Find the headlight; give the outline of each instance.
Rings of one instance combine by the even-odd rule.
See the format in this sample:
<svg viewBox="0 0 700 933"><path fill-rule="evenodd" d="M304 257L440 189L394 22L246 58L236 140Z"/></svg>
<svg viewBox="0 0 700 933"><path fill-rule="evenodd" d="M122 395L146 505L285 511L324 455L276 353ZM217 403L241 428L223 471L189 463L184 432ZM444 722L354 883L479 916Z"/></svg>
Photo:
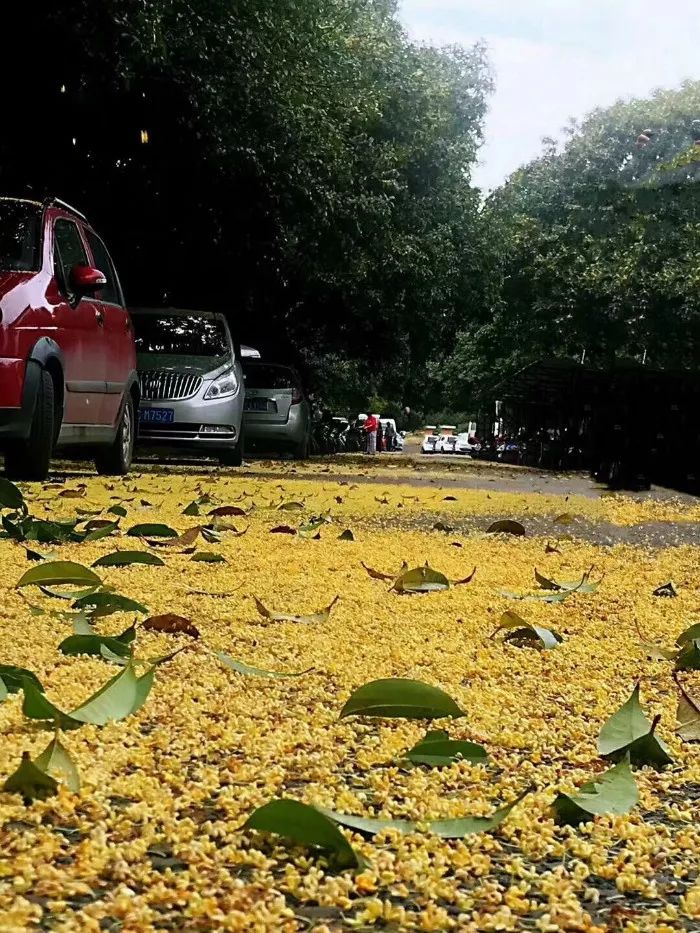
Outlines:
<svg viewBox="0 0 700 933"><path fill-rule="evenodd" d="M204 399L207 400L219 399L233 396L239 391L239 382L236 373L234 369L228 369L216 379L211 384L205 392Z"/></svg>

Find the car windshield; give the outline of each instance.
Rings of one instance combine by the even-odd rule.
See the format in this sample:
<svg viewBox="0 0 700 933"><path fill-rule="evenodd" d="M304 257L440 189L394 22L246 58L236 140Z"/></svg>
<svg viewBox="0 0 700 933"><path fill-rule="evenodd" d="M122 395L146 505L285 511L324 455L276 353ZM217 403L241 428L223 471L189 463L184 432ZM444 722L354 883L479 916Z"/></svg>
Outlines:
<svg viewBox="0 0 700 933"><path fill-rule="evenodd" d="M9 201L0 201L0 271L37 271L39 267L40 224L41 212L40 206L24 202L7 200Z"/></svg>
<svg viewBox="0 0 700 933"><path fill-rule="evenodd" d="M175 356L219 358L229 355L230 348L224 323L219 319L207 316L162 314L132 314L137 352L144 354Z"/></svg>
<svg viewBox="0 0 700 933"><path fill-rule="evenodd" d="M253 389L273 389L296 388L300 387L299 379L295 371L288 367L275 365L247 365L243 363L246 387Z"/></svg>

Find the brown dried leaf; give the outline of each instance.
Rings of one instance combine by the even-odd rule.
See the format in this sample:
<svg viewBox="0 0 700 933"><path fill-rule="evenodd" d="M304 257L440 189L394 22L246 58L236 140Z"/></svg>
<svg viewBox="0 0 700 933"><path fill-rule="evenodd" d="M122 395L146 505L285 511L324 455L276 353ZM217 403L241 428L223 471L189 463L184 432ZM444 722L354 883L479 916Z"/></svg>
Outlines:
<svg viewBox="0 0 700 933"><path fill-rule="evenodd" d="M82 488L80 489L65 489L61 491L58 495L63 498L73 498L71 499L83 498L87 495L87 488Z"/></svg>
<svg viewBox="0 0 700 933"><path fill-rule="evenodd" d="M393 581L396 579L396 575L386 574L382 572L376 570L368 566L362 560L361 565L372 579L387 581Z"/></svg>
<svg viewBox="0 0 700 933"><path fill-rule="evenodd" d="M195 526L177 537L168 539L158 539L148 540L149 546L164 547L171 548L178 547L189 548L195 543L201 531L201 526Z"/></svg>
<svg viewBox="0 0 700 933"><path fill-rule="evenodd" d="M289 526L285 525L281 525L271 529L269 533L278 534L296 535L297 531Z"/></svg>
<svg viewBox="0 0 700 933"><path fill-rule="evenodd" d="M168 613L148 618L143 622L141 627L146 630L167 634L186 634L196 639L200 637L200 633L190 620L176 614Z"/></svg>
<svg viewBox="0 0 700 933"><path fill-rule="evenodd" d="M216 517L223 516L244 516L248 513L243 509L237 506L220 506L209 511L208 515Z"/></svg>
<svg viewBox="0 0 700 933"><path fill-rule="evenodd" d="M452 582L454 586L461 585L469 584L473 579L477 570L476 565L470 575L463 579Z"/></svg>

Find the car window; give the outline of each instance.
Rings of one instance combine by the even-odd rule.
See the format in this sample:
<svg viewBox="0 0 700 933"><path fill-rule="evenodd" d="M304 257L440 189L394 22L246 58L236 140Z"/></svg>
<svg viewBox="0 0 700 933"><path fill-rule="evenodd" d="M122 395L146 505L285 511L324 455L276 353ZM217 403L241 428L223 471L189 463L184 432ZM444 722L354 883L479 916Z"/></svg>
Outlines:
<svg viewBox="0 0 700 933"><path fill-rule="evenodd" d="M0 271L36 271L39 267L40 219L40 209L33 205L29 205L23 202L0 201Z"/></svg>
<svg viewBox="0 0 700 933"><path fill-rule="evenodd" d="M246 387L256 389L278 389L291 388L302 389L299 377L295 371L288 367L272 365L247 365L244 357L243 365Z"/></svg>
<svg viewBox="0 0 700 933"><path fill-rule="evenodd" d="M70 270L77 265L87 265L87 255L77 226L74 222L64 218L59 218L54 224L54 268L56 276L63 290L68 294L70 290Z"/></svg>
<svg viewBox="0 0 700 933"><path fill-rule="evenodd" d="M144 354L153 354L173 356L228 357L231 351L226 324L219 318L194 314L169 314L166 310L161 314L131 312L137 352Z"/></svg>
<svg viewBox="0 0 700 933"><path fill-rule="evenodd" d="M92 230L86 230L87 239L92 253L95 266L105 277L108 283L97 294L98 299L109 303L122 305L123 301L115 271L111 258L102 240Z"/></svg>

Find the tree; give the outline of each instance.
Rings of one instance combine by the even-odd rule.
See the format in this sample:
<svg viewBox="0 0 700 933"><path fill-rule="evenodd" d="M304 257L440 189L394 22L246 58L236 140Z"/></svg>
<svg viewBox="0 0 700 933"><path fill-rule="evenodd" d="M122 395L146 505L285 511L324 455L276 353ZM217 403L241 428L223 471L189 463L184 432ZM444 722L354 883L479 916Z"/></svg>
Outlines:
<svg viewBox="0 0 700 933"><path fill-rule="evenodd" d="M627 358L669 368L697 365L700 336L700 147L693 146L693 122L700 114L700 82L688 82L676 91L658 91L651 99L622 102L594 113L569 129L569 138L562 150L549 140L541 157L518 171L487 202L481 220L488 229L487 250L493 275L491 303L482 305L480 314L467 313L457 339L457 349L447 369L448 386L455 400L462 401L480 387L540 357L562 356L604 366ZM651 130L647 146L637 144L643 129Z"/></svg>
<svg viewBox="0 0 700 933"><path fill-rule="evenodd" d="M100 0L57 0L34 24L36 83L28 88L16 132L0 141L1 186L10 193L59 194L84 209L111 245L131 302L214 308L226 311L243 340L260 346L266 356L295 360L326 373L337 355L368 384L365 391L396 398L425 391L425 362L448 348L461 310L480 289L477 196L468 183L478 145L490 80L483 48L436 50L411 44L399 25L392 0ZM51 146L22 146L22 140L36 138L37 113L42 113L41 135Z"/></svg>

